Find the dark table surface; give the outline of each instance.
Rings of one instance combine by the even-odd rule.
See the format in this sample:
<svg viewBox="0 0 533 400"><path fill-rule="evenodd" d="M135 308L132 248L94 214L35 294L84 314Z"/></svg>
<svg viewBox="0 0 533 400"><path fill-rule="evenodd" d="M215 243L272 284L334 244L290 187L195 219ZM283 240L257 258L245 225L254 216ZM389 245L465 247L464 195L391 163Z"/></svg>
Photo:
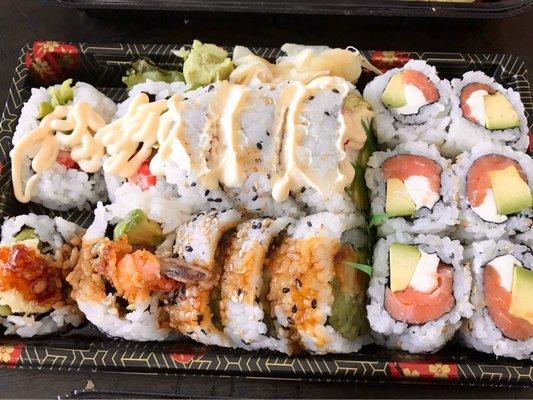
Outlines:
<svg viewBox="0 0 533 400"><path fill-rule="evenodd" d="M232 14L170 13L131 11L86 11L61 8L43 1L31 0L3 0L0 15L0 103L4 103L20 49L26 43L37 39L94 42L187 43L195 38L224 45L278 46L285 42L339 46L353 45L361 49L502 53L511 53L524 57L530 65L533 60L533 8L524 15L502 20L467 20L351 17L345 16L308 16ZM158 393L157 397L238 397L305 398L388 397L401 398L448 397L479 398L533 398L533 389L507 388L472 388L457 386L308 382L288 380L248 379L232 377L158 376L151 375L108 373L89 371L54 372L42 370L23 370L1 369L0 374L0 397L51 398L64 397L147 397L149 392Z"/></svg>

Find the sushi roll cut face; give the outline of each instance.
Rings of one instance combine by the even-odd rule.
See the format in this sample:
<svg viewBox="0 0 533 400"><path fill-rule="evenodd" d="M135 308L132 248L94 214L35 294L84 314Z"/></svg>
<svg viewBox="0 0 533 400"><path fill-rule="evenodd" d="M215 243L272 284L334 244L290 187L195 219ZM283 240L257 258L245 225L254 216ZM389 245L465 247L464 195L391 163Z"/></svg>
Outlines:
<svg viewBox="0 0 533 400"><path fill-rule="evenodd" d="M269 298L279 335L289 338L293 345L293 351L305 350L318 354L324 354L328 352L355 352L365 343L364 336L368 328L364 306L366 299L367 276L362 272L346 264L350 263L365 262L363 255L348 244L343 244L340 239L342 231L338 236L323 230L327 223L334 225L342 218L330 213L320 213L305 218L296 224L290 238L286 237L269 257L267 268L271 277Z"/></svg>
<svg viewBox="0 0 533 400"><path fill-rule="evenodd" d="M15 197L24 204L31 200L40 202L50 208L64 210L75 207L83 208L87 201L96 202L102 189L99 177L87 175L97 173L101 167L104 150L103 145L95 140L94 134L108 122L108 112L115 107L111 100L89 85L80 83L71 88L72 80L67 80L61 85L49 88L48 93L35 92L32 96L49 100L40 102L37 110L31 108L37 100L31 98L24 109L14 139L14 147L10 152L12 167L12 180ZM36 126L32 129L27 129L27 120L36 117Z"/></svg>
<svg viewBox="0 0 533 400"><path fill-rule="evenodd" d="M505 95L485 83L471 83L462 88L460 95L460 107L464 117L471 122L481 126L489 130L501 130L515 128L520 125L519 115Z"/></svg>
<svg viewBox="0 0 533 400"><path fill-rule="evenodd" d="M385 210L387 214L394 217L401 216L412 216L415 211L425 207L431 210L440 197L439 193L440 189L440 177L442 170L441 166L434 161L424 156L407 154L401 154L389 158L382 164L382 171L383 175L386 180L386 205Z"/></svg>
<svg viewBox="0 0 533 400"><path fill-rule="evenodd" d="M524 341L533 338L533 270L526 268L514 255L508 254L495 258L487 264L483 270L483 278L484 300L490 317L505 336L513 340Z"/></svg>
<svg viewBox="0 0 533 400"><path fill-rule="evenodd" d="M224 346L233 346L232 342L223 332L220 313L220 291L219 280L223 270L223 265L230 243L230 231L240 222L241 214L233 209L219 213L213 212L196 216L189 223L179 227L176 233L175 252L178 258L188 264L207 272L211 279L205 281L187 282L178 289L168 300L166 309L169 315L171 327L176 330L204 344Z"/></svg>
<svg viewBox="0 0 533 400"><path fill-rule="evenodd" d="M162 311L160 304L167 293L172 292L180 285L177 281L166 276L168 265L164 258L158 256L155 251L165 238L159 224L149 218L139 209L130 211L114 228L112 238L99 235L84 237L79 260L74 269L66 278L72 287L71 295L87 318L101 330L111 336L137 340L162 340L169 334L168 317ZM98 215L93 225L98 224Z"/></svg>
<svg viewBox="0 0 533 400"><path fill-rule="evenodd" d="M505 156L496 154L489 154L479 158L473 162L467 174L467 199L471 209L485 221L499 223L506 221L509 215L519 213L532 207L532 194L526 175L519 163Z"/></svg>
<svg viewBox="0 0 533 400"><path fill-rule="evenodd" d="M440 96L438 90L435 86L424 73L416 70L406 69L397 73L391 77L381 96L382 103L390 110L400 115L409 115L418 114L419 110L426 105L431 104L439 100Z"/></svg>
<svg viewBox="0 0 533 400"><path fill-rule="evenodd" d="M0 248L0 317L5 318L2 322L7 329L6 334L16 333L23 337L56 332L69 324L77 325L82 321L68 294L67 286L65 282L66 276L76 263L78 253L77 248L80 242L75 225L58 218L64 224L64 228L71 230L72 236L63 231L68 239L68 243L57 231L55 221L47 217L30 214L9 219L4 223Z"/></svg>
<svg viewBox="0 0 533 400"><path fill-rule="evenodd" d="M398 243L392 243L390 247L389 259L390 269L390 284L385 293L385 308L394 319L411 324L423 324L437 319L451 310L455 304L453 293L453 267L442 262L436 254L429 254L415 246Z"/></svg>

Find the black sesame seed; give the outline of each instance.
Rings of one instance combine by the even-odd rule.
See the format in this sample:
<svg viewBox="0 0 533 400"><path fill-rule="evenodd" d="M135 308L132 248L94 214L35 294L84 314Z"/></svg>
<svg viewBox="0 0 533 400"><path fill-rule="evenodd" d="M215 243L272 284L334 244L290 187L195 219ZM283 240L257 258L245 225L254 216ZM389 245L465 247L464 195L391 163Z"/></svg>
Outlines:
<svg viewBox="0 0 533 400"><path fill-rule="evenodd" d="M207 201L210 202L214 201L214 199L212 198L208 198Z"/></svg>
<svg viewBox="0 0 533 400"><path fill-rule="evenodd" d="M300 191L300 193L304 193L306 191L306 187L302 187Z"/></svg>
<svg viewBox="0 0 533 400"><path fill-rule="evenodd" d="M297 278L295 281L297 286L300 287L302 287L302 285L301 281Z"/></svg>
<svg viewBox="0 0 533 400"><path fill-rule="evenodd" d="M260 229L262 227L262 223L260 222L253 222L252 225L252 229Z"/></svg>
<svg viewBox="0 0 533 400"><path fill-rule="evenodd" d="M204 335L207 335L206 331L204 331L206 330L202 328L201 331Z"/></svg>
<svg viewBox="0 0 533 400"><path fill-rule="evenodd" d="M334 93L338 93L336 94L340 93L339 90L334 88L333 90L332 88L332 92Z"/></svg>
<svg viewBox="0 0 533 400"><path fill-rule="evenodd" d="M208 196L210 192L210 190L206 190L204 194L206 196Z"/></svg>
<svg viewBox="0 0 533 400"><path fill-rule="evenodd" d="M185 250L188 252L192 252L193 250L193 248L192 247L187 245L186 247L185 245Z"/></svg>
<svg viewBox="0 0 533 400"><path fill-rule="evenodd" d="M237 292L237 296L240 296L242 293L242 289L240 288L238 288Z"/></svg>
<svg viewBox="0 0 533 400"><path fill-rule="evenodd" d="M256 297L255 295L254 300L256 303L260 303L260 299L257 295Z"/></svg>
<svg viewBox="0 0 533 400"><path fill-rule="evenodd" d="M214 88L214 86L213 85L209 85L208 90L208 92L212 91Z"/></svg>
<svg viewBox="0 0 533 400"><path fill-rule="evenodd" d="M196 182L192 182L191 185L191 187L195 187L197 183Z"/></svg>
<svg viewBox="0 0 533 400"><path fill-rule="evenodd" d="M184 97L183 100L186 101L189 99L186 97Z"/></svg>
<svg viewBox="0 0 533 400"><path fill-rule="evenodd" d="M214 199L214 202L219 203L223 202L222 201L222 199L221 198L218 198Z"/></svg>
<svg viewBox="0 0 533 400"><path fill-rule="evenodd" d="M288 293L290 290L291 289L287 287L283 287L285 288L282 288L282 293Z"/></svg>
<svg viewBox="0 0 533 400"><path fill-rule="evenodd" d="M191 335L195 332L191 331L190 332L186 332L187 335Z"/></svg>
<svg viewBox="0 0 533 400"><path fill-rule="evenodd" d="M252 201L254 201L258 200L258 195L255 195L252 199Z"/></svg>
<svg viewBox="0 0 533 400"><path fill-rule="evenodd" d="M311 225L313 224L309 221L307 221L308 228L309 227L313 226Z"/></svg>
<svg viewBox="0 0 533 400"><path fill-rule="evenodd" d="M312 308L315 309L316 309L317 305L317 300L315 299L313 299L311 303Z"/></svg>
<svg viewBox="0 0 533 400"><path fill-rule="evenodd" d="M314 99L314 96L311 96L307 99L310 101Z"/></svg>
<svg viewBox="0 0 533 400"><path fill-rule="evenodd" d="M259 150L262 150L262 143L260 142L259 141L256 145Z"/></svg>
<svg viewBox="0 0 533 400"><path fill-rule="evenodd" d="M297 311L297 306L295 305L294 304L291 310L292 313L296 313Z"/></svg>
<svg viewBox="0 0 533 400"><path fill-rule="evenodd" d="M211 207L210 209L211 211L215 211L217 209L215 207Z"/></svg>
<svg viewBox="0 0 533 400"><path fill-rule="evenodd" d="M268 172L267 177L270 181L271 177L271 174L269 173Z"/></svg>
<svg viewBox="0 0 533 400"><path fill-rule="evenodd" d="M268 136L270 136L270 133L267 129L266 134Z"/></svg>
<svg viewBox="0 0 533 400"><path fill-rule="evenodd" d="M326 116L330 116L330 113L328 111L324 111L324 113Z"/></svg>
<svg viewBox="0 0 533 400"><path fill-rule="evenodd" d="M195 222L197 219L197 217L194 217L192 220L192 222Z"/></svg>

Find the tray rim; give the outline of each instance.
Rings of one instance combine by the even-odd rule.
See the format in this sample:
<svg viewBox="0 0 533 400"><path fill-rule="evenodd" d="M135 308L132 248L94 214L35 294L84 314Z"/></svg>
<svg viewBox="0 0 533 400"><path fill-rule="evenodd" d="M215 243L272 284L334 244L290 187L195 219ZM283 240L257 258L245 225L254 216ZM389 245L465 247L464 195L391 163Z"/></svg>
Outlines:
<svg viewBox="0 0 533 400"><path fill-rule="evenodd" d="M0 338L0 354L9 354L9 360L0 356L0 367L82 370L87 368L101 370L137 371L138 363L148 362L150 358L162 357L166 368L147 366L144 372L166 374L193 374L198 375L213 374L222 375L230 373L234 375L270 377L276 379L288 379L341 381L373 381L384 382L393 379L402 382L415 382L405 376L395 376L393 370L408 368L412 365L428 368L431 362L442 365L442 362L430 361L431 357L425 356L425 362L411 360L416 357L405 355L402 362L388 359L363 361L354 359L354 354L331 355L326 357L306 355L295 357L270 353L265 359L275 358L274 376L268 364L257 370L250 369L249 363L258 363L265 360L260 353L235 351L227 348L220 355L215 352L200 352L170 353L169 349L152 352L148 348L151 344L99 338L95 340L85 338L88 348L84 350L55 344L51 347L47 343L49 337L32 339ZM533 385L533 365L527 366L528 361L509 360L509 365L505 366L489 363L481 363L477 360L453 361L447 364L451 373L445 374L450 382L466 385L527 386ZM12 118L17 119L21 104L15 104L14 92L22 87L29 73L24 64L24 55L33 47L30 41L22 46L0 123L0 134L5 134L10 132L5 126L7 119ZM442 52L405 52L410 54L434 56L431 58L460 55L469 58L469 62L482 62L482 59L508 59L525 67L524 73L530 97L531 88L528 76L528 63L524 58L510 54L456 53ZM124 52L127 47L132 46L137 51L154 46L153 44L72 42L83 52L95 49ZM304 359L310 368L299 366L297 372L293 369L292 375L287 375L283 369L275 369L278 359L290 360L294 363ZM97 343L114 344L123 349L125 357L120 359L121 365L101 363L105 356L113 354L112 360L117 352L116 348L104 349ZM206 357L213 357L210 363L226 364L224 369L207 369L197 368L195 362L204 362ZM509 376L507 383L492 377L502 374L493 370L504 367L507 371L515 369L516 377ZM128 351L138 351L149 354L148 358L130 357ZM69 358L69 351L72 359L71 364L66 367L56 360ZM84 351L92 357L81 357L89 362L75 363ZM166 48L180 48L179 44L161 44ZM352 363L354 367L342 367L343 362ZM430 376L420 376L418 380L430 380ZM65 337L55 335L58 341L64 341ZM1 135L0 140L10 139L10 136ZM183 346L172 342L166 342L170 346ZM254 49L279 49L277 48L250 47ZM129 55L133 57L137 55L129 49ZM318 369L313 369L312 362L317 364ZM324 363L323 368L319 368L319 361ZM478 368L478 377L473 369ZM530 112L529 121L533 118ZM524 367L524 373L519 372ZM333 364L336 369L332 372ZM378 51L371 50L364 53Z"/></svg>
<svg viewBox="0 0 533 400"><path fill-rule="evenodd" d="M411 1L392 0L378 5L372 2L359 1L359 4L351 5L346 3L340 4L310 4L302 1L297 4L288 5L280 1L272 0L261 2L263 7L254 6L251 2L240 2L238 6L233 5L231 0L209 2L201 0L182 0L173 5L171 0L161 0L149 7L149 3L136 0L45 0L56 5L68 8L95 9L121 9L179 11L196 12L200 11L215 12L248 12L262 14L266 13L287 14L299 14L348 15L394 17L400 16L450 18L506 18L518 15L524 12L533 5L533 0L502 0L498 3L484 3L481 9L475 8L469 3L457 3L415 0ZM502 1L506 4L501 6Z"/></svg>

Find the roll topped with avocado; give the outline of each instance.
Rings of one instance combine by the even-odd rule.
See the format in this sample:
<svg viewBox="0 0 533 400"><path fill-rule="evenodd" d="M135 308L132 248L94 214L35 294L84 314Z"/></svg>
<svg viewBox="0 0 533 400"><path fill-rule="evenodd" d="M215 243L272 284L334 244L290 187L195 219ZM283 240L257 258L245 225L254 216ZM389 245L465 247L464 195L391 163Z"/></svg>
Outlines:
<svg viewBox="0 0 533 400"><path fill-rule="evenodd" d="M471 273L463 262L463 249L458 241L431 235L412 236L400 233L379 240L374 250L374 272L368 291L370 302L367 308L369 322L377 342L391 348L398 348L411 352L435 352L451 339L456 331L461 325L462 318L472 315L472 308L469 300L471 285Z"/></svg>
<svg viewBox="0 0 533 400"><path fill-rule="evenodd" d="M451 87L448 81L439 79L435 68L420 60L411 60L401 68L394 68L375 78L366 85L363 94L364 99L371 105L375 114L374 125L376 129L378 141L386 146L391 148L401 143L416 140L420 140L439 146L443 143L446 135L446 128L450 120L448 116L450 108Z"/></svg>
<svg viewBox="0 0 533 400"><path fill-rule="evenodd" d="M2 240L0 247L0 320L5 329L4 334L14 334L24 337L54 333L71 326L81 325L82 317L75 304L70 298L65 278L77 261L81 230L78 226L59 217L53 219L43 215L28 214L6 219L2 227Z"/></svg>
<svg viewBox="0 0 533 400"><path fill-rule="evenodd" d="M458 212L456 201L458 187L449 161L441 157L436 147L422 142L412 142L399 145L394 151L380 152L374 152L369 161L365 177L370 193L373 224L378 226L379 235L386 235L398 231L418 233L448 234L458 222Z"/></svg>
<svg viewBox="0 0 533 400"><path fill-rule="evenodd" d="M471 300L475 308L473 316L464 324L461 330L462 338L466 344L480 351L521 359L533 359L533 273L532 269L533 255L530 248L522 244L505 240L488 240L480 242L476 242L466 248L466 253L471 263L474 276L474 289L472 293Z"/></svg>
<svg viewBox="0 0 533 400"><path fill-rule="evenodd" d="M469 150L478 143L489 142L507 145L518 151L525 151L528 146L528 125L520 95L511 88L507 88L498 83L492 78L479 71L469 71L463 75L462 79L452 79L452 86L454 93L452 97L451 123L442 151L448 156L454 156L463 151Z"/></svg>
<svg viewBox="0 0 533 400"><path fill-rule="evenodd" d="M466 241L471 241L484 238L503 238L522 233L530 236L533 216L532 203L533 161L528 155L497 144L483 143L473 147L471 152L462 153L453 168L460 184L459 196L460 220L463 229L457 231L457 235Z"/></svg>

